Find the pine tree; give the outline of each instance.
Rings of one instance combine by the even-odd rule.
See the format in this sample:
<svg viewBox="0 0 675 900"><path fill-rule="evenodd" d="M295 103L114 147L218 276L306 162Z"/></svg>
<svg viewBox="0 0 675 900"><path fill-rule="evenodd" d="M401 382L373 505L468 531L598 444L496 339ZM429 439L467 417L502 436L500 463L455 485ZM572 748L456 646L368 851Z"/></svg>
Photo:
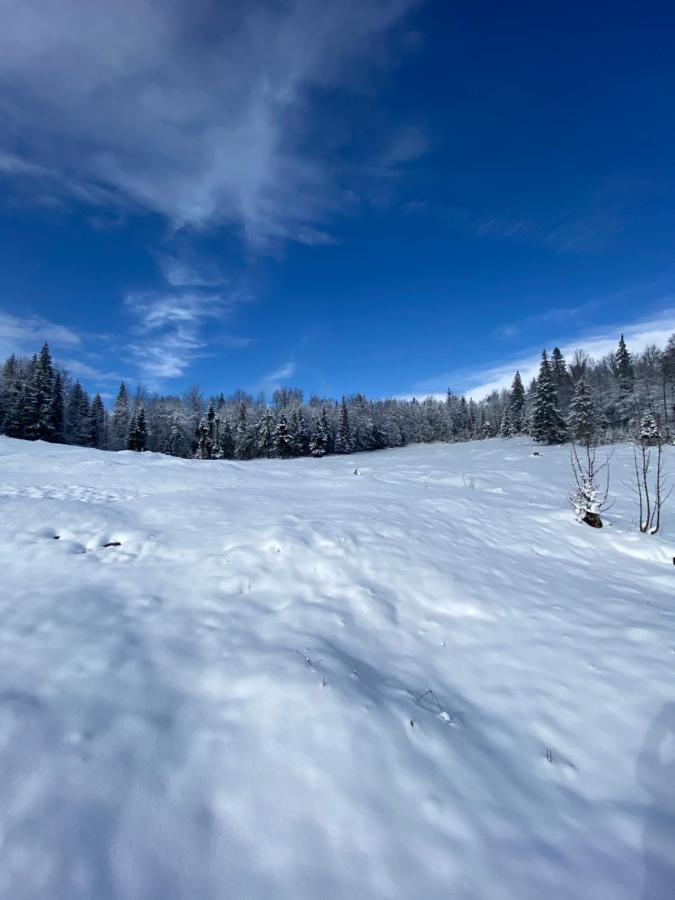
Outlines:
<svg viewBox="0 0 675 900"><path fill-rule="evenodd" d="M169 425L169 433L166 440L164 452L170 455L178 457L182 456L185 450L185 435L183 427L181 415L178 411L174 411L171 415Z"/></svg>
<svg viewBox="0 0 675 900"><path fill-rule="evenodd" d="M229 419L226 418L221 420L219 435L219 457L223 459L234 459L235 455L235 441L233 431Z"/></svg>
<svg viewBox="0 0 675 900"><path fill-rule="evenodd" d="M614 357L614 369L618 390L618 396L616 402L616 409L613 424L626 433L635 412L633 395L634 385L634 369L631 356L626 346L623 335L621 335L616 353Z"/></svg>
<svg viewBox="0 0 675 900"><path fill-rule="evenodd" d="M344 397L341 403L339 421L335 441L335 453L347 454L352 451L352 434L350 425L348 409Z"/></svg>
<svg viewBox="0 0 675 900"><path fill-rule="evenodd" d="M541 363L532 413L531 430L532 435L537 442L551 444L564 442L565 434L564 423L558 408L556 391L553 382L552 372L546 351L544 349Z"/></svg>
<svg viewBox="0 0 675 900"><path fill-rule="evenodd" d="M634 371L632 359L625 342L623 334L621 334L617 350L615 354L615 372L618 382L620 391L624 394L628 394L632 393L634 384Z"/></svg>
<svg viewBox="0 0 675 900"><path fill-rule="evenodd" d="M38 356L34 358L32 383L30 387L31 407L30 415L32 420L29 425L27 437L38 440L54 441L54 424L52 414L52 407L54 387L54 370L48 344L45 342Z"/></svg>
<svg viewBox="0 0 675 900"><path fill-rule="evenodd" d="M310 442L309 447L310 454L314 457L322 457L328 452L330 429L325 406L323 406L320 414L314 418L312 425Z"/></svg>
<svg viewBox="0 0 675 900"><path fill-rule="evenodd" d="M111 421L111 442L113 449L122 449L127 447L127 441L130 424L130 404L128 391L124 382L122 382L113 406Z"/></svg>
<svg viewBox="0 0 675 900"><path fill-rule="evenodd" d="M300 456L306 455L309 450L309 439L303 416L298 407L294 407L291 413L289 425L295 455Z"/></svg>
<svg viewBox="0 0 675 900"><path fill-rule="evenodd" d="M206 416L202 419L198 428L198 437L197 446L194 452L194 458L210 460L221 456L218 435L218 422L214 407L210 402Z"/></svg>
<svg viewBox="0 0 675 900"><path fill-rule="evenodd" d="M88 446L95 448L101 449L106 446L106 434L107 430L106 411L101 397L98 392L92 400L89 415L87 442Z"/></svg>
<svg viewBox="0 0 675 900"><path fill-rule="evenodd" d="M294 449L292 437L286 417L283 413L280 413L274 431L274 441L277 454L283 459L288 459L294 455Z"/></svg>
<svg viewBox="0 0 675 900"><path fill-rule="evenodd" d="M552 354L551 365L552 377L558 400L559 407L563 412L567 410L571 398L572 386L571 381L563 355L559 348L555 347Z"/></svg>
<svg viewBox="0 0 675 900"><path fill-rule="evenodd" d="M650 407L642 416L640 422L639 439L642 444L648 446L653 446L658 444L661 439L660 431L652 408Z"/></svg>
<svg viewBox="0 0 675 900"><path fill-rule="evenodd" d="M20 413L21 393L21 375L19 361L13 353L4 363L0 380L0 430L8 436L16 438L21 437L21 417Z"/></svg>
<svg viewBox="0 0 675 900"><path fill-rule="evenodd" d="M247 409L243 399L239 407L238 417L235 436L235 458L239 460L245 460L253 457L255 448L255 435L249 424Z"/></svg>
<svg viewBox="0 0 675 900"><path fill-rule="evenodd" d="M591 390L583 375L575 385L573 397L570 406L568 417L568 427L570 436L573 440L590 446L594 438L596 426L596 418Z"/></svg>
<svg viewBox="0 0 675 900"><path fill-rule="evenodd" d="M514 434L520 434L524 431L525 417L525 392L520 373L516 371L511 388L509 400L509 414L512 430Z"/></svg>
<svg viewBox="0 0 675 900"><path fill-rule="evenodd" d="M66 406L65 428L67 443L83 446L87 446L89 441L89 422L90 404L88 395L77 380L69 391Z"/></svg>
<svg viewBox="0 0 675 900"><path fill-rule="evenodd" d="M271 411L266 407L258 424L258 431L257 448L259 453L266 458L270 458L274 449L274 421Z"/></svg>
<svg viewBox="0 0 675 900"><path fill-rule="evenodd" d="M56 443L63 443L65 440L65 405L63 377L60 371L55 371L54 378L51 402L49 413L52 435L52 441Z"/></svg>
<svg viewBox="0 0 675 900"><path fill-rule="evenodd" d="M134 409L129 427L127 442L127 449L139 452L145 451L147 447L147 429L145 413L143 406L139 404Z"/></svg>
<svg viewBox="0 0 675 900"><path fill-rule="evenodd" d="M511 420L509 407L505 405L500 425L499 436L502 438L508 438L515 434Z"/></svg>

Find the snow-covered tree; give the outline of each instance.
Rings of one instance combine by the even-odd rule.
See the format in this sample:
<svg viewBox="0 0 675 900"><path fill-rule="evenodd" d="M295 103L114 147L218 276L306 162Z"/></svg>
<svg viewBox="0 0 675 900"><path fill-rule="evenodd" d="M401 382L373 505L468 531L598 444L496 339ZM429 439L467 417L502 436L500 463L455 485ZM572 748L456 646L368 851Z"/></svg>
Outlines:
<svg viewBox="0 0 675 900"><path fill-rule="evenodd" d="M147 430L145 412L142 405L137 405L134 409L130 422L127 440L127 449L139 452L145 451L147 447Z"/></svg>
<svg viewBox="0 0 675 900"><path fill-rule="evenodd" d="M89 420L90 404L88 395L77 380L69 391L66 406L66 420L65 425L67 442L72 444L87 446L89 442Z"/></svg>
<svg viewBox="0 0 675 900"><path fill-rule="evenodd" d="M322 457L329 451L330 445L330 427L325 406L323 406L319 415L314 418L312 425L311 436L309 448L311 455L315 457Z"/></svg>
<svg viewBox="0 0 675 900"><path fill-rule="evenodd" d="M274 451L274 420L271 411L265 408L258 424L257 435L257 450L259 454L269 459Z"/></svg>
<svg viewBox="0 0 675 900"><path fill-rule="evenodd" d="M574 392L570 406L567 422L570 436L573 440L586 445L591 443L594 439L596 427L596 417L591 390L583 375L574 387Z"/></svg>
<svg viewBox="0 0 675 900"><path fill-rule="evenodd" d="M352 452L352 436L348 411L345 399L343 398L341 403L339 419L335 440L335 452L346 454Z"/></svg>
<svg viewBox="0 0 675 900"><path fill-rule="evenodd" d="M239 406L235 437L235 459L244 460L252 458L255 454L256 440L255 432L249 423L247 407L243 399Z"/></svg>
<svg viewBox="0 0 675 900"><path fill-rule="evenodd" d="M509 417L511 422L511 426L514 434L520 434L524 431L525 425L525 391L520 373L516 371L512 384L509 399Z"/></svg>
<svg viewBox="0 0 675 900"><path fill-rule="evenodd" d="M284 413L279 413L274 431L274 440L276 453L283 459L287 459L295 455L295 450L292 437L286 417Z"/></svg>
<svg viewBox="0 0 675 900"><path fill-rule="evenodd" d="M127 440L130 422L130 403L128 391L124 382L122 382L113 405L110 425L111 435L111 445L113 449L122 449L127 447Z"/></svg>
<svg viewBox="0 0 675 900"><path fill-rule="evenodd" d="M531 418L531 434L537 442L550 444L563 443L565 436L565 429L564 422L560 413L550 365L546 351L544 349L542 356Z"/></svg>
<svg viewBox="0 0 675 900"><path fill-rule="evenodd" d="M102 449L106 447L106 436L107 430L106 411L101 397L98 392L94 397L90 407L89 416L87 441L88 445L95 448Z"/></svg>

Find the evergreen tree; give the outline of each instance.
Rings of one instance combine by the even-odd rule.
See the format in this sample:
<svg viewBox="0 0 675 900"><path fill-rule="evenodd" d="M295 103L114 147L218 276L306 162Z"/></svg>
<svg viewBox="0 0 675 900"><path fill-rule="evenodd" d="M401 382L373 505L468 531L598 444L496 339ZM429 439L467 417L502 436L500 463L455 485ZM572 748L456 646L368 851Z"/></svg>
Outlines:
<svg viewBox="0 0 675 900"><path fill-rule="evenodd" d="M87 446L89 442L89 421L90 405L88 395L77 380L68 393L66 406L65 427L67 443L83 446Z"/></svg>
<svg viewBox="0 0 675 900"><path fill-rule="evenodd" d="M201 421L198 428L198 435L197 446L194 452L194 458L211 460L220 456L220 449L218 436L217 419L214 407L210 402L206 415Z"/></svg>
<svg viewBox="0 0 675 900"><path fill-rule="evenodd" d="M500 425L499 436L503 438L510 438L514 433L514 429L511 420L509 407L505 405Z"/></svg>
<svg viewBox="0 0 675 900"><path fill-rule="evenodd" d="M304 419L298 407L294 407L291 413L289 425L295 455L300 456L306 455L309 450L309 439Z"/></svg>
<svg viewBox="0 0 675 900"><path fill-rule="evenodd" d="M615 372L620 391L624 394L628 394L632 393L634 384L634 371L632 359L625 342L623 334L621 334L617 350L615 354Z"/></svg>
<svg viewBox="0 0 675 900"><path fill-rule="evenodd" d="M88 446L95 448L101 449L106 446L106 434L107 430L106 411L101 397L98 392L92 401L89 413L89 417L87 441Z"/></svg>
<svg viewBox="0 0 675 900"><path fill-rule="evenodd" d="M182 456L185 451L185 435L182 422L181 415L177 410L171 414L169 426L169 433L166 440L164 452L170 455L178 457Z"/></svg>
<svg viewBox="0 0 675 900"><path fill-rule="evenodd" d="M639 439L641 443L648 446L652 446L658 444L661 439L659 428L652 408L650 407L642 416L640 420Z"/></svg>
<svg viewBox="0 0 675 900"><path fill-rule="evenodd" d="M129 427L127 442L127 449L139 452L145 451L147 447L147 429L145 412L143 406L139 404L134 409Z"/></svg>
<svg viewBox="0 0 675 900"><path fill-rule="evenodd" d="M512 384L509 399L509 416L513 434L520 434L524 431L525 417L525 392L520 373L516 371Z"/></svg>
<svg viewBox="0 0 675 900"><path fill-rule="evenodd" d="M63 378L61 372L56 371L54 375L53 387L49 414L52 436L51 440L56 443L63 443L65 440L65 404Z"/></svg>
<svg viewBox="0 0 675 900"><path fill-rule="evenodd" d="M286 417L284 413L280 413L274 431L274 438L276 453L283 459L287 459L293 456L295 451L292 438Z"/></svg>
<svg viewBox="0 0 675 900"><path fill-rule="evenodd" d="M559 348L555 347L552 354L551 365L552 377L558 400L559 407L563 412L567 410L571 398L572 388L572 384L563 355Z"/></svg>
<svg viewBox="0 0 675 900"><path fill-rule="evenodd" d="M330 429L325 406L323 406L320 414L313 419L309 448L310 454L314 457L322 457L328 452L329 444Z"/></svg>
<svg viewBox="0 0 675 900"><path fill-rule="evenodd" d="M52 410L55 374L48 345L45 341L38 357L34 357L33 376L30 391L30 400L31 406L30 415L31 421L28 428L27 437L38 440L54 441L54 424Z"/></svg>
<svg viewBox="0 0 675 900"><path fill-rule="evenodd" d="M595 436L596 418L591 389L583 375L577 382L574 389L574 394L570 406L568 417L568 427L570 436L573 440L587 445L591 444Z"/></svg>
<svg viewBox="0 0 675 900"><path fill-rule="evenodd" d="M128 391L124 382L122 382L113 406L111 421L111 442L113 449L122 449L127 447L127 441L130 424L130 404Z"/></svg>
<svg viewBox="0 0 675 900"><path fill-rule="evenodd" d="M266 458L270 458L274 449L274 421L271 411L266 407L258 424L258 433L257 448L259 453Z"/></svg>
<svg viewBox="0 0 675 900"><path fill-rule="evenodd" d="M239 460L245 460L253 457L255 449L255 435L249 424L246 403L242 400L239 407L235 438L235 458Z"/></svg>
<svg viewBox="0 0 675 900"><path fill-rule="evenodd" d="M0 380L0 430L8 436L16 438L22 437L21 430L21 412L20 407L22 394L21 387L21 374L19 361L13 353L4 363Z"/></svg>
<svg viewBox="0 0 675 900"><path fill-rule="evenodd" d="M551 444L564 442L565 433L564 424L558 406L551 368L546 351L544 349L541 363L532 413L531 430L532 435L537 442Z"/></svg>
<svg viewBox="0 0 675 900"><path fill-rule="evenodd" d="M341 403L339 420L335 440L335 453L346 454L352 452L352 435L349 418L349 415L345 399L343 398Z"/></svg>
<svg viewBox="0 0 675 900"><path fill-rule="evenodd" d="M232 428L229 419L226 418L221 420L219 435L219 456L223 459L233 459L235 456L235 440Z"/></svg>
<svg viewBox="0 0 675 900"><path fill-rule="evenodd" d="M634 370L632 358L625 344L624 336L621 335L617 350L614 356L614 370L618 391L612 424L625 433L628 428L635 413L635 409L633 393L634 387Z"/></svg>

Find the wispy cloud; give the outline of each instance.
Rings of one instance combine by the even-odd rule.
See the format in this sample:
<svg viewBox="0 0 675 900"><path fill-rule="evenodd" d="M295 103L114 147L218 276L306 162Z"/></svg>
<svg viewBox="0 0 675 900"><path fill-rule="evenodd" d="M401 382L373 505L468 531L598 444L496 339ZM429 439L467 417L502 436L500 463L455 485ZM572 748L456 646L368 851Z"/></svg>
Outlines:
<svg viewBox="0 0 675 900"><path fill-rule="evenodd" d="M478 401L493 391L510 387L515 371L519 370L526 384L537 375L542 347L525 349L519 354L502 361L480 367L452 370L427 380L417 383L407 395L429 395L444 396L448 386L456 393L465 393ZM668 338L675 330L675 309L666 309L657 318L629 323L618 323L596 330L569 337L562 341L549 341L545 343L549 349L557 343L564 355L569 356L578 348L584 349L591 357L598 359L616 350L619 335L623 333L631 351L640 352L650 345L664 346Z"/></svg>
<svg viewBox="0 0 675 900"><path fill-rule="evenodd" d="M57 348L71 348L78 347L82 341L80 334L70 327L52 322L38 316L30 316L22 317L0 311L0 357L3 358L12 353L23 354L35 352L44 341Z"/></svg>
<svg viewBox="0 0 675 900"><path fill-rule="evenodd" d="M250 299L244 290L223 292L193 290L174 291L131 294L125 298L125 305L132 318L131 336L124 349L137 369L140 377L152 386L159 386L164 380L182 377L195 360L212 354L216 348L240 348L251 344L250 339L234 336L225 332L224 328L236 308Z"/></svg>
<svg viewBox="0 0 675 900"><path fill-rule="evenodd" d="M270 394L282 386L282 382L286 381L294 376L297 370L297 366L294 360L290 358L275 370L263 376L255 387L256 390Z"/></svg>
<svg viewBox="0 0 675 900"><path fill-rule="evenodd" d="M150 0L122 0L109 4L64 0L56 16L50 0L4 0L0 44L0 171L13 180L27 179L43 183L43 193L69 194L95 204L129 206L166 215L176 227L230 221L240 225L253 245L277 238L314 243L329 239L321 220L342 201L329 166L307 150L307 121L314 96L322 89L351 85L357 71L379 59L378 46L416 0L343 0L335 4L239 0L221 4L170 0L162 5ZM400 141L393 161L403 162L419 151L419 136Z"/></svg>

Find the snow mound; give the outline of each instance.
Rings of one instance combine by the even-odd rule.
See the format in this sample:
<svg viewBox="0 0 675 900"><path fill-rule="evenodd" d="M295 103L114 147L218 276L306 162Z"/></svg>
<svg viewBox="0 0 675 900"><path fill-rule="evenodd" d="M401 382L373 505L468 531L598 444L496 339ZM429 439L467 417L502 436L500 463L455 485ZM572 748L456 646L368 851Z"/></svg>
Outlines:
<svg viewBox="0 0 675 900"><path fill-rule="evenodd" d="M112 453L0 439L0 655L3 677L0 686L0 896L20 900L106 900L372 898L412 900L672 897L675 890L675 531L671 508L659 537L637 534L629 490L621 485L631 461L629 448L618 448L612 461L619 496L601 531L578 524L567 505L571 476L566 448L541 449L538 459L526 440L411 447L358 456L245 463L183 461L149 454Z"/></svg>

